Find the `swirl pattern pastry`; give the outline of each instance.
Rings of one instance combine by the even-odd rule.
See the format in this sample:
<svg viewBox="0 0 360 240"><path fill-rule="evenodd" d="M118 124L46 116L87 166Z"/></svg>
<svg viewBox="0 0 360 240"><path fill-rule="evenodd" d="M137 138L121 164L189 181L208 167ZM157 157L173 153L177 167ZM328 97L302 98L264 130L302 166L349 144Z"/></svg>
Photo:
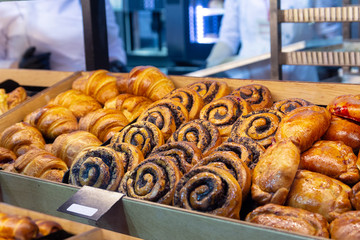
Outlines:
<svg viewBox="0 0 360 240"><path fill-rule="evenodd" d="M197 119L199 116L200 111L203 107L204 106L204 102L202 98L195 90L188 88L179 88L172 91L172 92L165 96L165 98L175 100L180 102L188 110L189 116L189 120Z"/></svg>
<svg viewBox="0 0 360 240"><path fill-rule="evenodd" d="M237 219L239 219L239 214L242 203L242 191L236 179L232 174L225 170L217 167L202 166L200 167L194 168L182 177L176 187L176 190L174 196L174 206L206 213Z"/></svg>
<svg viewBox="0 0 360 240"><path fill-rule="evenodd" d="M132 170L140 163L144 160L144 157L140 149L129 143L112 143L107 146L117 151L116 152L120 157L122 164L124 168L124 173L125 173Z"/></svg>
<svg viewBox="0 0 360 240"><path fill-rule="evenodd" d="M237 180L242 190L242 198L245 199L249 193L251 182L251 174L249 169L247 166L235 153L226 151L217 151L204 158L197 164L193 167L206 166L219 167L231 173Z"/></svg>
<svg viewBox="0 0 360 240"><path fill-rule="evenodd" d="M164 99L155 102L148 107L139 117L137 121L147 121L152 123L156 125L162 132L166 141L170 137L181 124L188 121L189 117L187 109L179 102L174 100L168 99Z"/></svg>
<svg viewBox="0 0 360 240"><path fill-rule="evenodd" d="M203 98L204 102L204 104L207 104L214 100L218 99L229 94L230 92L230 88L226 82L214 80L202 80L204 81L200 81L192 83L185 87L190 88L196 91Z"/></svg>
<svg viewBox="0 0 360 240"><path fill-rule="evenodd" d="M230 136L230 138L235 139L241 137L248 137L252 139L261 145L265 148L271 145L274 140L276 132L283 117L282 113L278 111L269 109L265 109L263 110L255 111L250 113L246 115L242 115L233 125Z"/></svg>
<svg viewBox="0 0 360 240"><path fill-rule="evenodd" d="M175 190L175 187L181 177L181 173L174 162L166 156L159 156L157 157L152 157L148 158L137 166L135 169L126 173L121 182L118 191L125 194L130 197L170 205L173 203L173 198Z"/></svg>
<svg viewBox="0 0 360 240"><path fill-rule="evenodd" d="M249 104L244 100L238 97L229 95L213 101L205 106L201 109L199 118L205 120L209 121L215 125L219 129L221 136L229 136L232 127L235 121L242 115L249 114L252 110Z"/></svg>
<svg viewBox="0 0 360 240"><path fill-rule="evenodd" d="M330 112L332 114L341 117L351 119L355 121L360 122L360 95L354 95L348 94L350 95L342 95L335 98L328 104L327 108Z"/></svg>
<svg viewBox="0 0 360 240"><path fill-rule="evenodd" d="M123 143L123 142L131 144L139 148L142 152L145 158L149 157L148 156L155 147L160 146L164 144L164 138L162 133L158 127L151 122L143 121L139 121L125 127L119 132L115 134L111 140L110 144L117 143Z"/></svg>
<svg viewBox="0 0 360 240"><path fill-rule="evenodd" d="M149 157L162 156L166 156L170 157L175 162L182 173L184 174L187 172L202 159L202 152L197 147L194 143L183 141L177 142L170 142L162 145L158 147L153 150Z"/></svg>
<svg viewBox="0 0 360 240"><path fill-rule="evenodd" d="M299 107L300 107L312 105L315 105L304 99L298 98L287 98L289 99L284 99L276 102L273 104L271 108L279 111L283 113L284 114L286 114Z"/></svg>
<svg viewBox="0 0 360 240"><path fill-rule="evenodd" d="M332 239L340 239L353 240L360 239L360 211L349 211L339 215L336 219L331 222L329 226L329 231Z"/></svg>
<svg viewBox="0 0 360 240"><path fill-rule="evenodd" d="M245 100L250 104L251 108L255 111L262 110L268 108L270 108L273 104L273 99L270 91L266 86L259 84L249 84L251 85L246 85L238 88L231 92L231 95L234 95L244 99Z"/></svg>
<svg viewBox="0 0 360 240"><path fill-rule="evenodd" d="M85 186L85 185L108 190L116 190L124 174L124 167L123 167L119 156L115 150L109 147L99 146L93 147L86 148L79 152L74 160L70 169L69 178L69 183L73 185L80 186Z"/></svg>
<svg viewBox="0 0 360 240"><path fill-rule="evenodd" d="M201 150L204 156L208 154L215 148L221 144L221 140L220 133L216 126L210 122L205 120L196 119L185 123L180 126L169 139L168 142L184 141L191 142L195 143L197 147Z"/></svg>

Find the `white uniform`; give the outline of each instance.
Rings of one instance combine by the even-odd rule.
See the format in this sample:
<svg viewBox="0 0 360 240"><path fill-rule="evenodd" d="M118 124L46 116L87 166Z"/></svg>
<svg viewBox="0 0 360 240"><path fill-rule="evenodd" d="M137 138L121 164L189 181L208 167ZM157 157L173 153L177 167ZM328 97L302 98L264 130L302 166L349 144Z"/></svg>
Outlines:
<svg viewBox="0 0 360 240"><path fill-rule="evenodd" d="M85 60L84 39L82 11L80 0L36 0L34 1L22 1L0 2L0 68L8 68L15 62L20 60L22 55L26 49L32 46L36 47L36 54L47 52L51 52L50 65L52 70L67 71L77 71L86 70ZM109 60L119 60L126 65L126 55L124 50L122 40L118 37L119 30L115 20L115 15L108 0L106 0L106 10L109 51Z"/></svg>
<svg viewBox="0 0 360 240"><path fill-rule="evenodd" d="M225 14L223 18L220 30L219 43L230 48L223 52L233 55L239 54L240 59L246 59L270 52L270 20L269 16L270 0L225 0ZM333 37L341 34L341 25L337 23L282 23L282 44L286 45L300 41L313 39L317 39L321 37ZM227 72L232 78L261 79L270 79L270 61L264 61L243 68L232 70ZM283 66L283 79L288 80L313 81L318 81L318 78L315 67L307 66ZM310 0L292 1L281 0L281 9L302 8L326 6L340 6L336 1L318 1ZM241 48L239 52L237 51L241 42Z"/></svg>

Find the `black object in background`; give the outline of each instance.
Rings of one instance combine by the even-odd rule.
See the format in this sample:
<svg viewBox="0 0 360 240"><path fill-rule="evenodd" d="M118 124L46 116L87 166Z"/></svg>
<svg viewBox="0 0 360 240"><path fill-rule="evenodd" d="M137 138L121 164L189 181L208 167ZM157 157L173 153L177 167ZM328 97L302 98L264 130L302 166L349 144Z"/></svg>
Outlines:
<svg viewBox="0 0 360 240"><path fill-rule="evenodd" d="M50 59L51 53L48 52L39 54L35 54L36 50L36 47L32 46L27 49L24 53L19 63L19 68L28 69L43 69L50 70Z"/></svg>

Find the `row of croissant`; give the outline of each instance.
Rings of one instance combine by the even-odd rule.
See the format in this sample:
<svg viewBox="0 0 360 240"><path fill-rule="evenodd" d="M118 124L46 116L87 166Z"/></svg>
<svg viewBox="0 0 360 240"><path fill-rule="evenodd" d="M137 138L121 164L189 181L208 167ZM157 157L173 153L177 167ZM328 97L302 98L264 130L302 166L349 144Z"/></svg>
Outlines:
<svg viewBox="0 0 360 240"><path fill-rule="evenodd" d="M68 182L80 186L87 185L122 192L131 197L243 220L316 236L340 238L340 234L350 234L349 220L360 219L356 210L360 210L358 153L360 146L360 101L358 96L346 95L337 97L325 107L317 106L301 98L284 99L275 103L268 87L257 84L246 85L233 90L225 82L216 80L200 80L185 87L176 89L170 78L154 67L143 66L134 68L126 77L118 77L104 70L87 73L73 82L73 89L60 94L47 105L27 115L23 121L7 128L0 134L1 168L6 170L51 180ZM64 177L65 171L69 171L68 177Z"/></svg>

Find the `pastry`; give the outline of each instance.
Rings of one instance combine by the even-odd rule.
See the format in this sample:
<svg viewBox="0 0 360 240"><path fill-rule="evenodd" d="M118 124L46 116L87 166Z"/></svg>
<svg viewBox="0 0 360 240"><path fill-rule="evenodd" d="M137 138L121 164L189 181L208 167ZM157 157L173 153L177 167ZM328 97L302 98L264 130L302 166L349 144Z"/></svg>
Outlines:
<svg viewBox="0 0 360 240"><path fill-rule="evenodd" d="M270 227L312 236L320 237L329 238L328 223L326 219L322 215L308 211L303 209L286 206L282 206L277 204L272 204L270 203L263 206L258 207L247 215L245 221L266 226Z"/></svg>
<svg viewBox="0 0 360 240"><path fill-rule="evenodd" d="M139 96L143 96L155 101L162 99L166 95L176 88L175 87L171 79L168 77L157 68L152 66L137 66L132 69L128 75L128 77L119 77L116 82L118 90L122 93L128 93Z"/></svg>
<svg viewBox="0 0 360 240"><path fill-rule="evenodd" d="M301 159L299 167L300 169L304 169L315 172L321 173L328 176L339 180L347 184L352 185L360 180L359 170L357 166L357 162L358 160L351 147L347 146L341 141L332 141L322 140L314 143L314 145L306 151L301 154Z"/></svg>
<svg viewBox="0 0 360 240"><path fill-rule="evenodd" d="M203 81L198 81L187 85L186 87L194 90L203 98L204 104L207 104L214 100L218 99L229 94L230 92L230 88L227 83L223 81L213 80L201 80Z"/></svg>
<svg viewBox="0 0 360 240"><path fill-rule="evenodd" d="M17 156L16 157L15 153L8 149L3 147L0 147L0 169L2 169L6 168L6 166L12 163L16 160Z"/></svg>
<svg viewBox="0 0 360 240"><path fill-rule="evenodd" d="M69 133L62 134L55 139L52 145L50 152L56 156L60 158L66 163L68 167L70 167L74 159L79 152L83 149L87 147L94 146L100 146L102 143L96 136L91 133L86 131L79 130Z"/></svg>
<svg viewBox="0 0 360 240"><path fill-rule="evenodd" d="M243 99L249 103L251 107L254 111L262 110L268 108L270 108L273 104L273 99L270 91L266 86L259 84L250 84L238 88L232 91L231 94L239 97Z"/></svg>
<svg viewBox="0 0 360 240"><path fill-rule="evenodd" d="M312 146L315 141L319 140L326 131L330 125L331 117L330 112L323 107L313 105L311 106L299 107L284 116L279 126L275 136L276 141L280 141L284 139L290 138L299 145L302 152L308 149Z"/></svg>
<svg viewBox="0 0 360 240"><path fill-rule="evenodd" d="M76 118L72 112L68 109L62 106L56 105L46 105L46 106L39 108L25 116L24 121L28 123L39 130L43 135L46 138L53 140L58 136L62 134L78 130L79 126Z"/></svg>
<svg viewBox="0 0 360 240"><path fill-rule="evenodd" d="M155 147L160 146L164 144L164 138L162 133L158 127L151 122L143 121L139 121L128 125L119 132L114 135L110 143L123 143L123 142L131 144L137 147L143 152L144 158L148 157L148 156Z"/></svg>
<svg viewBox="0 0 360 240"><path fill-rule="evenodd" d="M58 182L62 182L63 177L68 168L65 162L61 159L46 151L42 149L33 148L24 154L17 158L14 164L14 168L16 171L18 173L34 177L48 180Z"/></svg>
<svg viewBox="0 0 360 240"><path fill-rule="evenodd" d="M14 90L7 94L7 99L8 109L11 109L15 107L26 100L28 97L26 90L22 87L21 86L14 89Z"/></svg>
<svg viewBox="0 0 360 240"><path fill-rule="evenodd" d="M283 113L284 114L286 114L299 107L300 107L312 105L315 105L306 100L301 98L288 98L286 99L280 100L275 102L272 106L271 108L279 111Z"/></svg>
<svg viewBox="0 0 360 240"><path fill-rule="evenodd" d="M351 190L349 186L335 179L322 174L305 170L299 170L296 175L292 185L285 205L291 206L297 208L301 208L312 212L321 214L326 218L328 222L332 221L342 213L345 212L350 211L352 208L349 198L349 194Z"/></svg>
<svg viewBox="0 0 360 240"><path fill-rule="evenodd" d="M164 100L159 100L150 105L143 113L139 116L137 121L147 121L152 123L156 125L160 129L163 134L165 141L169 138L181 124L188 121L189 117L187 109L179 102L174 100L168 99L162 99Z"/></svg>
<svg viewBox="0 0 360 240"><path fill-rule="evenodd" d="M4 89L0 89L0 114L3 114L9 110L8 105L8 104L7 100L8 96L5 91Z"/></svg>
<svg viewBox="0 0 360 240"><path fill-rule="evenodd" d="M99 146L89 147L84 149L78 153L71 166L69 174L69 183L73 185L80 186L90 186L103 189L110 190L116 190L124 174L124 167L123 167L119 156L117 152L113 149L109 147Z"/></svg>
<svg viewBox="0 0 360 240"><path fill-rule="evenodd" d="M89 113L85 116L79 120L79 129L84 131L88 131L97 137L101 142L105 142L122 129L129 123L127 118L124 116L120 110L112 109L103 109L103 108Z"/></svg>
<svg viewBox="0 0 360 240"><path fill-rule="evenodd" d="M241 98L234 96L229 95L213 101L206 105L201 109L199 118L205 120L209 121L215 125L219 129L221 136L229 136L232 127L234 123L240 116L248 114L253 111L252 110L248 102L247 102Z"/></svg>
<svg viewBox="0 0 360 240"><path fill-rule="evenodd" d="M235 139L241 137L248 137L252 139L261 145L265 148L271 145L274 141L275 135L281 121L284 115L279 111L274 110L270 109L263 109L265 110L254 111L246 115L243 115L237 119L237 120L233 125L230 136L230 138Z"/></svg>
<svg viewBox="0 0 360 240"><path fill-rule="evenodd" d="M190 88L177 88L179 89L175 89L163 98L179 101L188 110L189 116L189 120L197 119L199 116L200 111L203 107L204 106L204 102L201 96L194 90Z"/></svg>
<svg viewBox="0 0 360 240"><path fill-rule="evenodd" d="M177 142L170 142L157 147L153 150L149 157L162 156L167 156L171 158L176 164L182 173L184 174L187 172L203 158L202 153L198 147L194 143L183 141L179 141Z"/></svg>
<svg viewBox="0 0 360 240"><path fill-rule="evenodd" d="M35 147L36 148L44 149L45 141L40 131L34 127L27 123L23 122L19 122L12 125L8 127L1 133L0 138L0 146L8 149L14 152L18 156L19 156L25 153L30 149Z"/></svg>
<svg viewBox="0 0 360 240"><path fill-rule="evenodd" d="M348 95L344 95L338 96L331 101L327 106L327 108L330 112L332 114L341 117L351 119L357 122L360 122L360 95L354 95L350 94Z"/></svg>
<svg viewBox="0 0 360 240"><path fill-rule="evenodd" d="M268 203L273 203L282 205L284 204L292 183L295 177L300 160L300 150L291 140L283 140L285 141L278 142L268 148L260 158L252 173L252 182L251 191L252 199L260 205L264 205Z"/></svg>
<svg viewBox="0 0 360 240"><path fill-rule="evenodd" d="M191 142L195 143L197 147L201 150L204 156L208 155L212 150L221 144L221 139L219 131L215 125L208 121L199 119L194 120L190 121L183 124L177 129L169 139L168 142L185 141Z"/></svg>
<svg viewBox="0 0 360 240"><path fill-rule="evenodd" d="M59 105L68 108L75 116L78 119L84 116L88 113L96 110L102 108L101 104L96 100L92 97L82 92L75 90L71 89L66 91L59 94L53 99L51 100L49 104Z"/></svg>
<svg viewBox="0 0 360 240"><path fill-rule="evenodd" d="M130 197L143 200L146 200L163 204L172 205L176 185L181 177L181 173L174 162L165 156L158 156L156 157L150 157L141 163L133 170L126 173L121 182L118 191Z"/></svg>
<svg viewBox="0 0 360 240"><path fill-rule="evenodd" d="M352 186L351 190L349 194L350 199L353 209L358 210L360 210L360 182L359 182Z"/></svg>
<svg viewBox="0 0 360 240"><path fill-rule="evenodd" d="M106 146L113 149L117 152L120 157L120 159L124 168L124 173L125 173L132 170L145 159L140 149L133 145L129 143L118 143L114 142Z"/></svg>
<svg viewBox="0 0 360 240"><path fill-rule="evenodd" d="M339 215L336 219L331 222L329 226L329 231L332 239L333 239L355 240L360 239L360 211L349 211Z"/></svg>
<svg viewBox="0 0 360 240"><path fill-rule="evenodd" d="M93 71L75 80L72 85L72 89L80 91L92 97L102 104L103 104L108 100L120 94L116 86L116 77L106 70L101 69L99 70Z"/></svg>
<svg viewBox="0 0 360 240"><path fill-rule="evenodd" d="M39 231L38 227L33 220L32 220L28 217L19 216L15 215L2 213L0 211L0 238L5 239L9 239L30 240L35 239L37 236Z"/></svg>
<svg viewBox="0 0 360 240"><path fill-rule="evenodd" d="M128 120L130 122L134 121L135 119L139 117L142 112L145 111L148 106L154 102L148 98L142 96L138 96L130 94L119 94L119 95L113 98L112 98L105 102L104 107L106 109L108 108L120 110L125 116Z"/></svg>
<svg viewBox="0 0 360 240"><path fill-rule="evenodd" d="M36 225L38 226L39 230L39 236L46 236L52 233L54 233L58 231L63 230L63 228L58 222L50 220L41 219L37 219L35 220L34 220Z"/></svg>
<svg viewBox="0 0 360 240"><path fill-rule="evenodd" d="M203 166L201 167L194 168L184 175L177 184L174 196L174 206L186 209L191 210L237 219L239 219L239 215L242 203L242 191L237 181L233 175L227 171L217 167Z"/></svg>

